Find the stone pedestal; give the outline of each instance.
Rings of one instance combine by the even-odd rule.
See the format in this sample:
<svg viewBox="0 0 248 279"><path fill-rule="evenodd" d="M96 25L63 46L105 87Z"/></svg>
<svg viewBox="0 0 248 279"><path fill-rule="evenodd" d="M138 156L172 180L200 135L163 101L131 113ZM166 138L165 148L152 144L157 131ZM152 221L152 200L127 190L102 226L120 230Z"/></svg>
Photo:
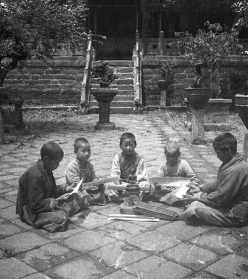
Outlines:
<svg viewBox="0 0 248 279"><path fill-rule="evenodd" d="M0 143L4 143L4 130L7 129L12 128L17 129L21 129L25 127L23 119L22 108L23 104L23 100L20 96L19 97L20 93L17 88L5 87L0 87Z"/></svg>
<svg viewBox="0 0 248 279"><path fill-rule="evenodd" d="M206 142L204 138L204 119L205 109L196 109L192 108L192 129L192 143L195 144L205 144Z"/></svg>
<svg viewBox="0 0 248 279"><path fill-rule="evenodd" d="M167 86L167 82L164 80L159 80L158 83L160 90L160 105L161 107L165 107L167 104L167 94L166 90Z"/></svg>
<svg viewBox="0 0 248 279"><path fill-rule="evenodd" d="M205 88L188 88L186 89L185 89L187 93L187 98L189 107L191 108L192 116L192 144L205 144L206 142L204 135L204 119L205 109L208 103L209 97L209 89Z"/></svg>
<svg viewBox="0 0 248 279"><path fill-rule="evenodd" d="M243 155L245 160L247 161L248 157L248 134L247 132L244 136L243 145Z"/></svg>
<svg viewBox="0 0 248 279"><path fill-rule="evenodd" d="M107 130L115 128L115 124L111 122L110 121L110 105L114 97L117 93L117 89L109 88L96 88L92 90L92 93L99 105L99 120L97 124L96 125L96 129L107 129Z"/></svg>

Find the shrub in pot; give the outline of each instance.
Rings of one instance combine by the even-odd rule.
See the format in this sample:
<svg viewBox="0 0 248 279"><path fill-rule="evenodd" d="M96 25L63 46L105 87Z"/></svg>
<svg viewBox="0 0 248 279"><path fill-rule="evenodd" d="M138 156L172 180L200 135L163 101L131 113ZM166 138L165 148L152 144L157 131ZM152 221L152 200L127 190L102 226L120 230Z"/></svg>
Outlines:
<svg viewBox="0 0 248 279"><path fill-rule="evenodd" d="M196 68L196 73L198 70L198 81L193 86L195 88L209 88L209 94L208 92L210 98L216 98L221 93L219 82L219 70L221 63L221 59L230 55L235 54L241 53L242 47L238 41L238 31L234 29L228 31L224 30L222 26L218 23L211 24L208 20L204 25L204 29L200 29L195 36L190 35L184 38L181 42L184 46L185 51L185 55L189 58L191 63L199 65L200 71ZM200 78L202 82L199 82Z"/></svg>

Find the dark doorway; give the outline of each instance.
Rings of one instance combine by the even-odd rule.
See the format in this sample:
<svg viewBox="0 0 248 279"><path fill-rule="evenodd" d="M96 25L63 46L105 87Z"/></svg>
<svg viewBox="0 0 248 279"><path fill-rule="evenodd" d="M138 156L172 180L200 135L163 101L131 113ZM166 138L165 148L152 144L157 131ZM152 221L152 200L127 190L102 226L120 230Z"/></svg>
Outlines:
<svg viewBox="0 0 248 279"><path fill-rule="evenodd" d="M104 6L92 7L90 10L90 20L89 22L92 29L95 33L107 36L107 40L104 42L103 46L99 47L96 52L97 59L131 59L132 55L132 50L134 46L135 42L136 16L136 9L135 5L106 6L102 5Z"/></svg>

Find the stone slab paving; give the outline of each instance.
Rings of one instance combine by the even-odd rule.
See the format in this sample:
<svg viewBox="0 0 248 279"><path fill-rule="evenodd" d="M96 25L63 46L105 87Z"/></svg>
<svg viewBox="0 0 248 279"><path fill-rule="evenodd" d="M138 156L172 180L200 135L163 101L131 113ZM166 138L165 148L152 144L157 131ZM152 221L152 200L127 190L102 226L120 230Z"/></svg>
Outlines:
<svg viewBox="0 0 248 279"><path fill-rule="evenodd" d="M94 126L98 119L98 115L75 115L66 122L51 128L45 126L38 136L33 137L26 141L0 146L0 279L7 279L99 279L151 279L164 278L169 279L192 278L196 279L241 278L248 278L248 227L233 229L223 229L212 227L194 227L185 225L182 221L173 222L161 221L157 223L113 221L108 220L108 214L119 213L119 205L109 204L105 206L95 206L72 217L71 222L67 231L52 234L41 230L36 230L21 222L15 213L15 203L17 192L18 178L26 168L39 158L39 150L42 144L49 140L56 140L63 147L65 154L64 159L55 173L58 184L64 184L64 171L66 166L74 156L73 151L73 142L76 137L83 136L89 139L92 146L92 155L91 160L98 176L105 176L109 174L113 155L119 152L119 139L121 134L126 131L134 132L137 139L137 152L144 156L150 175L156 175L163 158L163 147L166 141L171 137L178 140L182 147L182 154L190 163L198 175L200 179L209 181L216 177L217 168L220 164L213 151L211 144L204 146L191 146L190 141L190 133L184 128L176 123L168 112L152 112L141 115L111 115L111 121L115 122L117 129L110 131L95 131ZM210 132L206 135L213 139L217 133ZM180 213L183 208L173 208Z"/></svg>

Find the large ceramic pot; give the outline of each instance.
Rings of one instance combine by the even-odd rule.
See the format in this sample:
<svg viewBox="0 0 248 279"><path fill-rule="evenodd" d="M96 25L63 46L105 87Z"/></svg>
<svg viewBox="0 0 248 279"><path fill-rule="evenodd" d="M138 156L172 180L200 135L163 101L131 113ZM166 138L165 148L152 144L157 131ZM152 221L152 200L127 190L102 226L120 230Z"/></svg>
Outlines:
<svg viewBox="0 0 248 279"><path fill-rule="evenodd" d="M248 95L238 94L236 94L235 97L235 110L238 112L241 119L243 123L246 127L248 130Z"/></svg>
<svg viewBox="0 0 248 279"><path fill-rule="evenodd" d="M114 123L110 123L110 105L113 99L116 95L118 93L117 89L113 88L105 87L98 87L100 88L96 88L92 89L92 93L99 105L99 120L96 126L96 129L112 129L115 127Z"/></svg>
<svg viewBox="0 0 248 279"><path fill-rule="evenodd" d="M202 109L206 107L208 103L210 96L209 91L210 93L210 89L206 88L186 88L185 91L186 91L186 95L189 106L195 109Z"/></svg>

